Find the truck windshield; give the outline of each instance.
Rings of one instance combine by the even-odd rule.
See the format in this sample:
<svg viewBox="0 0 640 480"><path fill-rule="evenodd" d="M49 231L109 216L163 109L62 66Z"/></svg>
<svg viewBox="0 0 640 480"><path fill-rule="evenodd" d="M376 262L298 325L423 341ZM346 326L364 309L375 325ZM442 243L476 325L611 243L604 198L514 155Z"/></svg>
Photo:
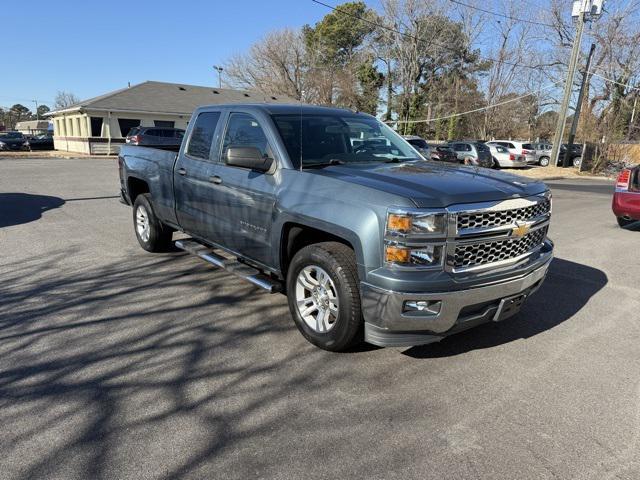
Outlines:
<svg viewBox="0 0 640 480"><path fill-rule="evenodd" d="M341 163L347 164L354 163L423 160L416 150L390 128L374 118L358 114L274 114L272 117L283 140L295 168L301 168Z"/></svg>

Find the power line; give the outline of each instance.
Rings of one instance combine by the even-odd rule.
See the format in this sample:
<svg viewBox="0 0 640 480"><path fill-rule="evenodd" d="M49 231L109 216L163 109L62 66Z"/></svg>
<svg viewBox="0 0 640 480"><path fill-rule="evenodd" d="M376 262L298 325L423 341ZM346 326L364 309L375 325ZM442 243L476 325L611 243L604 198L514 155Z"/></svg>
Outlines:
<svg viewBox="0 0 640 480"><path fill-rule="evenodd" d="M549 23L539 22L531 20L524 19L501 13L485 9L456 0L449 0L450 2L469 8L480 11L485 13L504 18L512 20L519 22L525 23L542 26L546 27L555 28L555 25Z"/></svg>
<svg viewBox="0 0 640 480"><path fill-rule="evenodd" d="M417 36L404 32L395 29L390 27L370 20L325 3L319 0L310 0L313 2L323 6L343 15L360 20L366 23L400 35L432 46L436 46L453 51L452 47L448 45L429 41ZM541 69L541 66L534 66L525 64L506 61L484 56L478 55L478 58L489 61L517 67L527 68L538 71Z"/></svg>
<svg viewBox="0 0 640 480"><path fill-rule="evenodd" d="M467 111L432 119L387 121L386 123L406 124L425 123L429 123L437 121L444 120L469 114L487 110L517 101L530 96L537 95L542 91L547 90L557 85L562 82L554 82L554 83L538 90L537 92L532 92L500 102L486 106Z"/></svg>
<svg viewBox="0 0 640 480"><path fill-rule="evenodd" d="M632 90L640 91L640 87L635 87L629 84L625 84L621 82L609 78L599 74L589 69L588 73L594 76L598 77L607 82L613 83L618 85L623 86Z"/></svg>

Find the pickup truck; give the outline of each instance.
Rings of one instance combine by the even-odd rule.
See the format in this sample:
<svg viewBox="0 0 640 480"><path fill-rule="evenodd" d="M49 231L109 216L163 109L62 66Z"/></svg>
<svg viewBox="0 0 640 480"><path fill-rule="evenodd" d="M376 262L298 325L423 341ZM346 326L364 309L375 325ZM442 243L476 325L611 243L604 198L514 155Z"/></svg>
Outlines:
<svg viewBox="0 0 640 480"><path fill-rule="evenodd" d="M345 352L363 340L377 346L407 346L427 344L482 323L503 320L518 312L526 299L541 286L552 258L553 243L547 238L551 212L551 194L544 183L488 169L429 161L385 124L366 114L343 109L302 105L237 104L198 107L193 114L179 152L124 144L118 158L122 202L132 206L134 232L142 248L153 253L170 247L175 231L183 232L175 246L271 292L284 292L295 324L305 338L322 349Z"/></svg>

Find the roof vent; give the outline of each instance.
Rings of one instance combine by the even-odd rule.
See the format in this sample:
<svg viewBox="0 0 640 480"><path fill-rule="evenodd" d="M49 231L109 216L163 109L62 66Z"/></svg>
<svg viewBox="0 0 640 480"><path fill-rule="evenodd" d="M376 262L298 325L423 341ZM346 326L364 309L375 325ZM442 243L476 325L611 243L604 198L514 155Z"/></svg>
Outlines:
<svg viewBox="0 0 640 480"><path fill-rule="evenodd" d="M185 91L187 90L183 87L181 86L177 87L180 89L178 90Z"/></svg>
<svg viewBox="0 0 640 480"><path fill-rule="evenodd" d="M247 97L251 96L247 93L244 93L245 98L246 97Z"/></svg>
<svg viewBox="0 0 640 480"><path fill-rule="evenodd" d="M221 93L217 90L213 90L211 91L215 94L218 94Z"/></svg>

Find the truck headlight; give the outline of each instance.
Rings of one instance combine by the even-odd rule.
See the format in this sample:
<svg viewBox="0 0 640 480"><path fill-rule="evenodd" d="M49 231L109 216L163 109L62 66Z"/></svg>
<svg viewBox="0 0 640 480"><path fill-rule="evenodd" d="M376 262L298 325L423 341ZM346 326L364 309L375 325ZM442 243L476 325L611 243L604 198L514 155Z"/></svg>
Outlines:
<svg viewBox="0 0 640 480"><path fill-rule="evenodd" d="M386 229L390 233L397 233L405 235L428 235L432 236L439 235L444 235L446 231L446 213L440 213L402 212L396 212L392 210L388 213Z"/></svg>
<svg viewBox="0 0 640 480"><path fill-rule="evenodd" d="M391 207L387 214L385 229L384 261L387 265L399 267L434 269L442 268L446 243L448 219L447 213L443 210L436 210L408 209L400 207Z"/></svg>
<svg viewBox="0 0 640 480"><path fill-rule="evenodd" d="M443 245L428 245L417 247L407 247L395 245L387 245L385 248L385 260L387 263L407 266L438 267L442 264L443 254Z"/></svg>

